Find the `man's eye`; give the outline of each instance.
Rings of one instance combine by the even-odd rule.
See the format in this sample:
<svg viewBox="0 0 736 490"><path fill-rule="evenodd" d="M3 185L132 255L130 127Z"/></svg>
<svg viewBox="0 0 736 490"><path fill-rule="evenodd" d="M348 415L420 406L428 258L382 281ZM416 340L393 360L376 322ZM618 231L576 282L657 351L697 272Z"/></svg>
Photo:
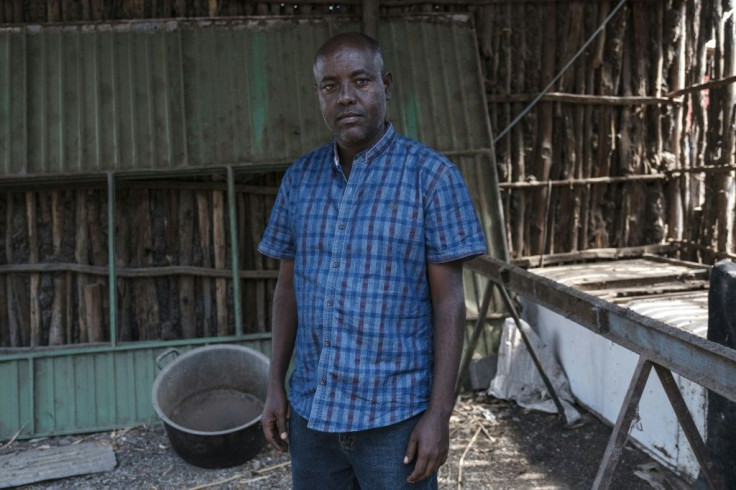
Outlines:
<svg viewBox="0 0 736 490"><path fill-rule="evenodd" d="M329 92L334 90L335 86L334 84L327 84L322 86L322 91L325 92Z"/></svg>
<svg viewBox="0 0 736 490"><path fill-rule="evenodd" d="M355 85L359 87L361 87L365 86L368 82L368 80L366 79L358 79L355 81Z"/></svg>

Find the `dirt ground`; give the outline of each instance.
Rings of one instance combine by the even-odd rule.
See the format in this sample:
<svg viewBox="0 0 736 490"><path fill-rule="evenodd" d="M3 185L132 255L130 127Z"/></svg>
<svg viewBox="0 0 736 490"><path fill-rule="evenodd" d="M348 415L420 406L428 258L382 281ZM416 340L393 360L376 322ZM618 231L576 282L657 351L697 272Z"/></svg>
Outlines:
<svg viewBox="0 0 736 490"><path fill-rule="evenodd" d="M449 460L439 471L440 488L477 489L590 489L612 429L584 411L582 422L573 427L565 427L560 418L554 415L526 411L515 404L483 396L460 398L451 420L452 437ZM254 488L287 489L291 487L289 457L266 447L253 459L241 466L219 470L200 469L184 462L171 449L162 424L156 424L112 432L24 441L16 441L0 450L0 454L19 453L26 450L90 441L113 445L118 465L113 471L67 478L23 487L31 489L209 489L231 489ZM611 489L686 489L691 487L657 464L639 450L627 444L615 473ZM651 484L635 474L647 474Z"/></svg>

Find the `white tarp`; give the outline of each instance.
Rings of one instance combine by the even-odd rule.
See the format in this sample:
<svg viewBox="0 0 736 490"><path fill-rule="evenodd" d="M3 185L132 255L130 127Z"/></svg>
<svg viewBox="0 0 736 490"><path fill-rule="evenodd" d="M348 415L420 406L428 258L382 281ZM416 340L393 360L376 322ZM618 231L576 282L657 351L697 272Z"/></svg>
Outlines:
<svg viewBox="0 0 736 490"><path fill-rule="evenodd" d="M557 409L523 341L521 334L512 318L506 318L504 325L498 355L497 372L490 385L489 393L497 398L516 401L520 406L550 413L557 413ZM574 401L566 375L554 357L552 350L548 348L526 322L522 321L522 328L539 358L544 369L564 407L567 423L571 424L580 419L581 415L573 406Z"/></svg>

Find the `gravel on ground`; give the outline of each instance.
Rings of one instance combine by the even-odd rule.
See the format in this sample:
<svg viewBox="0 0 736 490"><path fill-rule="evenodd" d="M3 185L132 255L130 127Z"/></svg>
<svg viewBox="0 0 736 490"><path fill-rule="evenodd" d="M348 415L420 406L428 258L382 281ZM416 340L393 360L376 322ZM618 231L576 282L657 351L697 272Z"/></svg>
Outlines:
<svg viewBox="0 0 736 490"><path fill-rule="evenodd" d="M459 398L451 420L451 447L447 462L438 473L440 489L590 489L593 482L612 429L585 411L580 422L568 428L558 415L527 411L512 403L481 395L467 396ZM113 445L118 466L112 471L37 483L24 487L30 489L186 489L190 490L259 488L280 489L291 488L289 457L265 446L255 458L237 467L215 470L198 468L187 464L173 452L161 422L109 432L13 442L0 450L0 455L18 453L28 450L91 441ZM641 489L680 490L692 487L628 443L616 468L611 488L633 490Z"/></svg>

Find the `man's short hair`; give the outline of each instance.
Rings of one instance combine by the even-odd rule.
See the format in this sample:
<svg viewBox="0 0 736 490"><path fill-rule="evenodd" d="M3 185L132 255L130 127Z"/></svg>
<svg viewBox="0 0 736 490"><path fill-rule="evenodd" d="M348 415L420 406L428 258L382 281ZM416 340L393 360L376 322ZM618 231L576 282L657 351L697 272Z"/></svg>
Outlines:
<svg viewBox="0 0 736 490"><path fill-rule="evenodd" d="M315 55L313 62L313 67L315 66L319 59L323 57L329 50L333 49L333 45L342 42L342 40L350 39L363 44L370 49L377 58L379 65L381 75L385 75L387 71L385 65L383 53L381 46L376 40L369 36L359 32L351 32L338 34L326 41L318 50Z"/></svg>

